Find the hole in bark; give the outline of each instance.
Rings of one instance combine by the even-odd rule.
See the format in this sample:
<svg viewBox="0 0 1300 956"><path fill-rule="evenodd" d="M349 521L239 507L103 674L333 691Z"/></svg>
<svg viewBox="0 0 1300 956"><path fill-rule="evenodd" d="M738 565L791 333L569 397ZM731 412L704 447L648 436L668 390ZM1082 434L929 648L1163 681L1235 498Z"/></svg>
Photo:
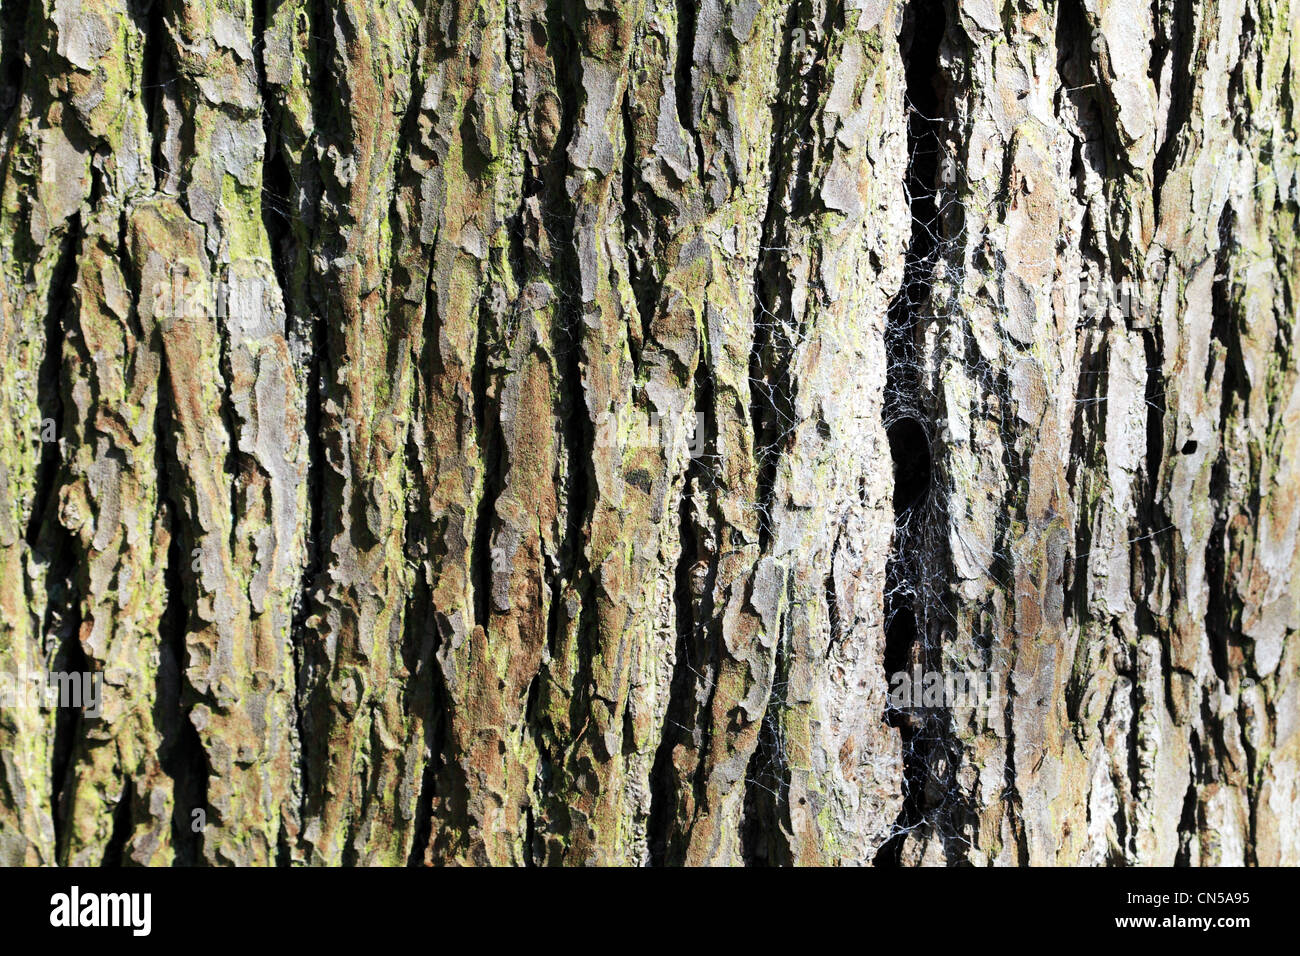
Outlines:
<svg viewBox="0 0 1300 956"><path fill-rule="evenodd" d="M931 472L931 457L928 437L920 422L911 418L904 418L894 423L888 430L888 437L894 465L894 482L893 505L897 517L923 499L929 487Z"/></svg>

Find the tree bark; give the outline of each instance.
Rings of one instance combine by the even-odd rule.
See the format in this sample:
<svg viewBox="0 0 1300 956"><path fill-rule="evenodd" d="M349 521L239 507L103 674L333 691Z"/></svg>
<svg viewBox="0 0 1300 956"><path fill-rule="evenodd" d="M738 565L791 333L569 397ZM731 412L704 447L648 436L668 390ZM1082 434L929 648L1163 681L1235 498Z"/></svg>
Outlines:
<svg viewBox="0 0 1300 956"><path fill-rule="evenodd" d="M11 864L1300 864L1299 399L1294 341L1300 278L1300 4L1293 0L698 0L3 0L0 70L0 672L11 677L0 714L0 862ZM899 705L893 691L927 675L978 675L988 700ZM67 706L15 689L50 672L95 674L100 706Z"/></svg>

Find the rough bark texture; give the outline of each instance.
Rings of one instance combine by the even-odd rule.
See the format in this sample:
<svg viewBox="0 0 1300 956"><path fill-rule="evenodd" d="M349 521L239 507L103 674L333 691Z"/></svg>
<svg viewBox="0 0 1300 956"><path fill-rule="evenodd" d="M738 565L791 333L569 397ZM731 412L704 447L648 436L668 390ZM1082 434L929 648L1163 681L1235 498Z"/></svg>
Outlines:
<svg viewBox="0 0 1300 956"><path fill-rule="evenodd" d="M1294 339L1300 282L1299 0L185 0L3 0L0 12L0 672L93 671L104 679L99 717L23 695L0 708L0 862L12 864L1300 864L1300 396ZM993 707L904 713L888 704L890 674L908 669L992 673L1003 691Z"/></svg>

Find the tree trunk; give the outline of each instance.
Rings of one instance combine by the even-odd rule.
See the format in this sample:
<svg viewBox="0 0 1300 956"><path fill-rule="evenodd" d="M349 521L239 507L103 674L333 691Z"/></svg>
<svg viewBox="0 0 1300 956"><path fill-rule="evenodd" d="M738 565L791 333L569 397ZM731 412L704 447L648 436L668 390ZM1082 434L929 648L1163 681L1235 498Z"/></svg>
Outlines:
<svg viewBox="0 0 1300 956"><path fill-rule="evenodd" d="M1293 337L1300 286L1300 0L735 0L3 0L0 88L0 652L0 863L75 864L1300 864L1299 395ZM85 674L80 702L42 693L48 674Z"/></svg>

